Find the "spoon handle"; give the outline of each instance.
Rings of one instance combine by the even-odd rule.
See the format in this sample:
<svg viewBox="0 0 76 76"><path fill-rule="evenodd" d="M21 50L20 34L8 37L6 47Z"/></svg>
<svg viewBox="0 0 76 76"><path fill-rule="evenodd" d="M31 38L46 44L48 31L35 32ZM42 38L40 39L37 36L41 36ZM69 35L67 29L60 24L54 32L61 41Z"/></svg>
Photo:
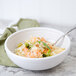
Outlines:
<svg viewBox="0 0 76 76"><path fill-rule="evenodd" d="M76 29L76 27L73 27L73 28L69 30L69 31L64 34L65 36L71 32L72 31Z"/></svg>
<svg viewBox="0 0 76 76"><path fill-rule="evenodd" d="M72 31L76 29L76 25L75 27L66 32L65 34L59 37L53 45L53 46L62 38L63 38Z"/></svg>

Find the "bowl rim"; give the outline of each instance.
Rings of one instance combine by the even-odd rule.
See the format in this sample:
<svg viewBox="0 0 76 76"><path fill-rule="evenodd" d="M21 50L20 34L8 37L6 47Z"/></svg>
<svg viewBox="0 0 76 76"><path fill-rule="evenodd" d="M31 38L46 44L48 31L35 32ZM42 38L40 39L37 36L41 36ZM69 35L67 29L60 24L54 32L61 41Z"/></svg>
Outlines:
<svg viewBox="0 0 76 76"><path fill-rule="evenodd" d="M20 32L27 31L25 30L38 29L44 29L51 30L49 29L54 30L55 30L62 33L63 34L65 34L61 31L53 28L43 27L31 27L33 28L28 28L20 30L10 35L6 40L4 45L6 53L7 53L7 51L8 49L8 52L15 56L16 57L20 57L18 58L22 59L35 60L41 60L54 58L61 55L67 51L69 50L71 43L70 39L67 35L66 37L67 37L69 41L69 45L67 49L66 47L66 50L63 51L58 54L57 54L53 56L46 57L42 58L31 58L20 56L17 55L11 51L9 49L7 46L8 39L9 39L14 35ZM7 50L6 50L6 49L7 49Z"/></svg>

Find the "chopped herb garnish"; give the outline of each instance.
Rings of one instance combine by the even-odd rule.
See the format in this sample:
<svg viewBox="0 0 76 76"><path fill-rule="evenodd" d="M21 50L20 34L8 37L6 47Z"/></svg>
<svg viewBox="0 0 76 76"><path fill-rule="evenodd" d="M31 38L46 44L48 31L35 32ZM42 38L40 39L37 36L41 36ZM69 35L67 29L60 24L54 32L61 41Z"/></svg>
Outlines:
<svg viewBox="0 0 76 76"><path fill-rule="evenodd" d="M39 45L41 42L42 41L38 41Z"/></svg>
<svg viewBox="0 0 76 76"><path fill-rule="evenodd" d="M47 57L47 55L45 54L43 54L43 57Z"/></svg>
<svg viewBox="0 0 76 76"><path fill-rule="evenodd" d="M49 56L50 56L51 49L50 48L45 42L42 42L44 46L46 46L49 50L46 55Z"/></svg>
<svg viewBox="0 0 76 76"><path fill-rule="evenodd" d="M23 45L22 43L19 43L18 46L19 47Z"/></svg>
<svg viewBox="0 0 76 76"><path fill-rule="evenodd" d="M28 49L29 45L26 41L25 45Z"/></svg>
<svg viewBox="0 0 76 76"><path fill-rule="evenodd" d="M50 55L51 50L49 48L49 52L48 50L47 54L49 57Z"/></svg>
<svg viewBox="0 0 76 76"><path fill-rule="evenodd" d="M31 45L26 42L25 45L28 49L30 49L34 46L32 45Z"/></svg>
<svg viewBox="0 0 76 76"><path fill-rule="evenodd" d="M49 46L44 42L42 42L44 46L45 46L49 49L51 50Z"/></svg>

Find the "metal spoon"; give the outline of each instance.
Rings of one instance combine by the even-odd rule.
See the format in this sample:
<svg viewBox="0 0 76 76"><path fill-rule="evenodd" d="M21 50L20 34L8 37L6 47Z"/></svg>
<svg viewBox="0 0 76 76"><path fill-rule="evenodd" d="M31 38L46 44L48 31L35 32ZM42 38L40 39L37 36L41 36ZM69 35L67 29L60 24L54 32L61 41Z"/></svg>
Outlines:
<svg viewBox="0 0 76 76"><path fill-rule="evenodd" d="M76 29L76 25L75 27L66 32L66 33L58 38L52 45L52 46L56 45L59 41L72 31L75 29Z"/></svg>

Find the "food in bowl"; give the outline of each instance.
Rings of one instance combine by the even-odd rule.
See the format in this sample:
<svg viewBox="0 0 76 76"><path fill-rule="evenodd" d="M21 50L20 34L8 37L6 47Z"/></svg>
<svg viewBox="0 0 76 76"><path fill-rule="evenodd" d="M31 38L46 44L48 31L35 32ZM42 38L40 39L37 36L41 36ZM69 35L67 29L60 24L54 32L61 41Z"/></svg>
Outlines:
<svg viewBox="0 0 76 76"><path fill-rule="evenodd" d="M53 56L60 53L61 52L65 50L66 49L55 46L52 46L52 43L51 43L46 40L44 39L46 38L40 37L42 38L38 37L33 37L29 40L27 40L22 43L19 43L16 49L15 50L15 54L21 56L31 58L42 58L46 57Z"/></svg>
<svg viewBox="0 0 76 76"><path fill-rule="evenodd" d="M24 40L29 40L30 36L37 37L45 37L46 40L53 43L54 42L61 36L64 34L64 33L58 30L52 28L42 27L34 27L32 28L27 28L23 30L21 30L17 32L14 33L7 38L5 42L5 50L7 54L11 61L17 65L18 66L25 69L32 70L44 70L52 68L58 65L62 62L64 61L62 60L66 60L65 59L68 54L70 50L70 40L68 36L65 36L65 38L61 46L59 46L66 49L62 52L57 54L57 55L41 58L29 58L21 56L19 56L14 53L17 45L19 45L17 44L21 42L25 43L26 41Z"/></svg>

